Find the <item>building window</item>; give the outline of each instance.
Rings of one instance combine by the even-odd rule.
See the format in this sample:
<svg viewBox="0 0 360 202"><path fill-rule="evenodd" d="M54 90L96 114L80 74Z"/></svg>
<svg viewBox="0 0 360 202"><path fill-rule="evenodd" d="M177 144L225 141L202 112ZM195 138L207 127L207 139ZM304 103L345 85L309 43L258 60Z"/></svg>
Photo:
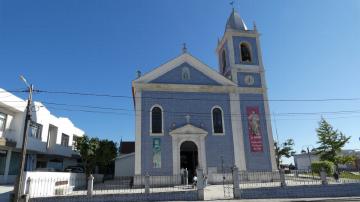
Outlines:
<svg viewBox="0 0 360 202"><path fill-rule="evenodd" d="M41 139L42 129L42 125L37 123L33 121L31 121L30 124L30 136L38 139Z"/></svg>
<svg viewBox="0 0 360 202"><path fill-rule="evenodd" d="M153 106L151 110L151 133L154 134L162 134L163 131L162 128L163 123L162 110L160 106Z"/></svg>
<svg viewBox="0 0 360 202"><path fill-rule="evenodd" d="M226 58L226 53L224 49L222 52L221 62L222 60L221 65L222 63L222 73L226 72L225 71L226 65L227 67Z"/></svg>
<svg viewBox="0 0 360 202"><path fill-rule="evenodd" d="M222 134L224 133L223 122L223 112L221 108L219 107L214 107L212 110L212 117L213 129L213 133L216 134Z"/></svg>
<svg viewBox="0 0 360 202"><path fill-rule="evenodd" d="M182 80L189 80L190 78L190 72L188 67L184 67L183 69L182 67Z"/></svg>
<svg viewBox="0 0 360 202"><path fill-rule="evenodd" d="M6 127L6 123L7 115L5 114L0 112L0 137L2 136L4 132Z"/></svg>
<svg viewBox="0 0 360 202"><path fill-rule="evenodd" d="M241 58L242 62L246 62L250 63L252 61L250 47L247 43L241 43L240 48L241 46Z"/></svg>
<svg viewBox="0 0 360 202"><path fill-rule="evenodd" d="M69 144L69 136L65 134L62 134L61 141L61 145L64 146L68 146Z"/></svg>
<svg viewBox="0 0 360 202"><path fill-rule="evenodd" d="M74 134L73 136L72 149L75 150L76 149L75 146L77 141L79 137Z"/></svg>

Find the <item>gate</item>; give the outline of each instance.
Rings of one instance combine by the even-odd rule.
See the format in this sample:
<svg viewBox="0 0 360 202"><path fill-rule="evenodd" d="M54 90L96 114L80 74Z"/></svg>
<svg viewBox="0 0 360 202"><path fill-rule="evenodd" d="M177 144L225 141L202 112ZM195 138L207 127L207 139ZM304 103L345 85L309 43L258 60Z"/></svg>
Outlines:
<svg viewBox="0 0 360 202"><path fill-rule="evenodd" d="M222 178L222 183L223 189L224 199L229 199L234 198L233 189L233 168L231 167L224 167L224 162L222 157L221 156L221 160Z"/></svg>
<svg viewBox="0 0 360 202"><path fill-rule="evenodd" d="M233 187L232 176L232 172L231 172L227 173L223 172L222 181L223 190L223 194L225 199L230 199L234 197L233 192ZM232 169L230 170L232 171Z"/></svg>

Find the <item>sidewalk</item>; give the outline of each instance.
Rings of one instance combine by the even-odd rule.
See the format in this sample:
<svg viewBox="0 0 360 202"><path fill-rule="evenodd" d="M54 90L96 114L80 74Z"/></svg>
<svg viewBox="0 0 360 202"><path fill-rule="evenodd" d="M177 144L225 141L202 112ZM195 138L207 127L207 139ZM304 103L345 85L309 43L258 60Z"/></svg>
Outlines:
<svg viewBox="0 0 360 202"><path fill-rule="evenodd" d="M10 194L13 189L13 185L0 185L0 202L8 202L9 200Z"/></svg>

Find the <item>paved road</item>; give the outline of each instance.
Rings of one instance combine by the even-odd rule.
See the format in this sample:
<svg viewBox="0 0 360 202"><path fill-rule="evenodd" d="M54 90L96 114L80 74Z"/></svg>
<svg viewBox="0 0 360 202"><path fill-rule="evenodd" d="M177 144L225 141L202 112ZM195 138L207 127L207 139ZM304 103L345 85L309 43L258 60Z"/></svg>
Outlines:
<svg viewBox="0 0 360 202"><path fill-rule="evenodd" d="M306 198L288 199L260 199L242 200L209 200L212 202L351 202L360 201L360 197L341 197L337 198ZM185 201L183 202L187 202L189 201Z"/></svg>
<svg viewBox="0 0 360 202"><path fill-rule="evenodd" d="M11 192L13 189L13 185L0 185L0 202L5 202L9 201L9 196Z"/></svg>

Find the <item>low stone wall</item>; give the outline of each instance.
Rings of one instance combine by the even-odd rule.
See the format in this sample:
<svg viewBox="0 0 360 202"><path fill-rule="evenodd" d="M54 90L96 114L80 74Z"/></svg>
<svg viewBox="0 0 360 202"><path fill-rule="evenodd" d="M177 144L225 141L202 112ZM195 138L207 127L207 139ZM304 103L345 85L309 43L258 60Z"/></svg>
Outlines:
<svg viewBox="0 0 360 202"><path fill-rule="evenodd" d="M216 185L217 184L222 184L223 182L227 184L231 184L233 183L232 178L232 173L224 173L226 174L218 173L210 173L212 174L208 174L208 178L207 180L208 184ZM225 176L225 180L224 178Z"/></svg>
<svg viewBox="0 0 360 202"><path fill-rule="evenodd" d="M95 195L91 197L86 195L78 196L60 196L56 197L36 198L32 198L28 201L33 202L62 202L75 201L98 202L103 202L126 201L181 201L194 201L198 200L198 196L197 191L182 191L178 192L165 192L145 194L117 194Z"/></svg>
<svg viewBox="0 0 360 202"><path fill-rule="evenodd" d="M150 180L150 187L159 187L173 185L180 185L181 183L181 176L179 175L176 175L172 176L149 176ZM137 187L143 187L145 184L145 176L134 176L134 185Z"/></svg>
<svg viewBox="0 0 360 202"><path fill-rule="evenodd" d="M297 186L277 187L261 188L241 189L241 199L255 199L278 198L301 198L324 197L341 197L360 196L360 183L350 183L348 184L343 184L321 185L309 185Z"/></svg>

